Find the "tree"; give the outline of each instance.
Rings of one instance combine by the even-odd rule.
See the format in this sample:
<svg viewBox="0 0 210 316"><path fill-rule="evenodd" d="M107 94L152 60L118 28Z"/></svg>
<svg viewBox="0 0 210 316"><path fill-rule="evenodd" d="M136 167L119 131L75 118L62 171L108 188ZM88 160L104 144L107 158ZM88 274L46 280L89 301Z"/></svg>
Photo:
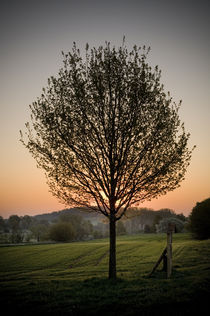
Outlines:
<svg viewBox="0 0 210 316"><path fill-rule="evenodd" d="M175 232L177 233L181 233L183 231L185 223L181 220L175 217L165 217L156 225L156 229L157 233L166 233L168 229L168 224L170 223L175 224Z"/></svg>
<svg viewBox="0 0 210 316"><path fill-rule="evenodd" d="M26 215L22 217L21 220L20 225L22 229L27 229L25 230L29 229L32 224L32 222L33 222L31 217L27 215Z"/></svg>
<svg viewBox="0 0 210 316"><path fill-rule="evenodd" d="M46 239L47 233L48 233L48 229L46 225L39 222L40 223L37 223L30 227L30 229L32 233L37 240L37 242L41 242L39 241Z"/></svg>
<svg viewBox="0 0 210 316"><path fill-rule="evenodd" d="M176 215L174 211L170 209L167 208L161 209L156 212L163 218L172 217L172 216L176 217Z"/></svg>
<svg viewBox="0 0 210 316"><path fill-rule="evenodd" d="M21 220L19 216L17 215L11 215L8 220L8 223L9 227L12 231L13 232L17 232L20 228L20 222Z"/></svg>
<svg viewBox="0 0 210 316"><path fill-rule="evenodd" d="M2 216L0 216L0 232L4 232L6 227L6 224Z"/></svg>
<svg viewBox="0 0 210 316"><path fill-rule="evenodd" d="M52 76L48 80L48 85L39 98L31 106L31 123L26 123L25 137L21 131L23 143L37 161L39 167L45 170L51 192L63 203L69 205L84 206L95 212L100 212L109 219L110 239L109 278L116 278L116 221L121 219L129 207L164 194L177 188L183 179L193 151L188 149L187 145L189 137L179 119L178 112L181 102L177 105L172 100L169 93L165 94L163 86L160 82L161 72L157 65L153 71L146 61L150 49L134 47L129 53L123 40L123 45L117 49L108 43L103 47L90 49L86 45L86 57L83 59L75 43L71 52L63 55L63 66L57 77Z"/></svg>
<svg viewBox="0 0 210 316"><path fill-rule="evenodd" d="M184 222L188 221L187 220L187 217L182 213L178 214L176 214L176 217Z"/></svg>
<svg viewBox="0 0 210 316"><path fill-rule="evenodd" d="M206 239L210 238L210 198L207 199L197 204L196 204L191 213L189 219L189 228L195 238L200 239Z"/></svg>
<svg viewBox="0 0 210 316"><path fill-rule="evenodd" d="M11 231L10 241L13 243L19 243L23 241L24 236L21 231L20 226L21 218L17 215L11 215L8 220L8 224L9 228Z"/></svg>
<svg viewBox="0 0 210 316"><path fill-rule="evenodd" d="M86 237L92 233L92 224L88 221L84 220L82 216L80 215L65 213L64 213L59 216L59 221L65 223L71 223L71 224L74 229L74 239L81 240L86 236Z"/></svg>

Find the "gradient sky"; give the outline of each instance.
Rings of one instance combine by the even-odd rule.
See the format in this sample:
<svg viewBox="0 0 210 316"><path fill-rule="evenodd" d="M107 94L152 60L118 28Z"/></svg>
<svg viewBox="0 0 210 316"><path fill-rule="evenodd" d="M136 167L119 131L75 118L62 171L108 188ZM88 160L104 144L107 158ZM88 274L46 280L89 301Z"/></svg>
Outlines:
<svg viewBox="0 0 210 316"><path fill-rule="evenodd" d="M0 160L0 216L7 217L12 214L25 215L30 215L57 210L65 208L48 191L43 170L37 169L35 161L19 141L19 131L30 118L29 105L39 97L42 87L46 86L47 78L51 75L56 75L62 64L61 51L70 51L74 40L82 51L88 41L89 47L103 45L106 40L119 47L125 34L127 47L131 48L133 44L151 46L151 51L149 59L151 65L158 65L162 71L162 82L165 86L166 91L170 90L175 102L183 100L180 116L185 123L186 130L191 133L190 146L197 145L192 158L191 164L186 175L186 180L181 183L181 187L165 196L142 205L156 209L167 207L173 209L178 213L183 212L188 215L195 203L210 196L210 165L209 161L210 153L210 77L210 44L209 1L178 1L162 1L142 0L117 1L64 0L52 1L45 0L39 1L4 0L0 4L0 127L1 139L0 147L1 151Z"/></svg>

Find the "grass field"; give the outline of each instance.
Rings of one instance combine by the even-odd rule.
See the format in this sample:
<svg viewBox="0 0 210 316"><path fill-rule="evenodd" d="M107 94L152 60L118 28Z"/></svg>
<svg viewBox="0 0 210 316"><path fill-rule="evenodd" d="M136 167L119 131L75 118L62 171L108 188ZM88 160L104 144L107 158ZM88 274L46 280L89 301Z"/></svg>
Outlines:
<svg viewBox="0 0 210 316"><path fill-rule="evenodd" d="M200 313L208 307L210 296L210 240L202 241L192 240L189 234L173 234L173 272L170 280L166 279L166 274L159 269L151 278L147 277L166 244L166 235L145 234L132 236L122 236L117 239L117 263L118 279L116 283L107 279L108 271L108 239L60 244L14 246L0 247L0 306L6 310L2 315L8 315L14 310L24 315L44 314L57 315L171 315L191 315L196 312Z"/></svg>

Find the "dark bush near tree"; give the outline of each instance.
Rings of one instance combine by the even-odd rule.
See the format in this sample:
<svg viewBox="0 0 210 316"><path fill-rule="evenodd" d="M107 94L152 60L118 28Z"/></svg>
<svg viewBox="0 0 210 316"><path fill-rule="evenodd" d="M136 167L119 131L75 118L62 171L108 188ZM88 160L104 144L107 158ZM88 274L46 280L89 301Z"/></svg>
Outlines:
<svg viewBox="0 0 210 316"><path fill-rule="evenodd" d="M76 233L74 228L70 222L65 223L63 222L58 222L60 223L53 224L50 228L49 235L51 240L53 240L59 242L66 242L71 241L75 239Z"/></svg>
<svg viewBox="0 0 210 316"><path fill-rule="evenodd" d="M190 221L189 228L192 233L194 238L201 239L206 239L210 238L210 198L207 199L197 204L196 205L193 209L190 216Z"/></svg>

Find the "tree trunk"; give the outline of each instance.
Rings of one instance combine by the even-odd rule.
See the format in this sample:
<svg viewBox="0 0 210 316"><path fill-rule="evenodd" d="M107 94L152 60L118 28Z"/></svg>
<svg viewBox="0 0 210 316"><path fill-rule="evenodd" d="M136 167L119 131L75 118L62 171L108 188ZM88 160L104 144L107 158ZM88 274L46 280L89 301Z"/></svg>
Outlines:
<svg viewBox="0 0 210 316"><path fill-rule="evenodd" d="M110 215L110 245L109 262L109 279L116 279L116 221L114 216Z"/></svg>

